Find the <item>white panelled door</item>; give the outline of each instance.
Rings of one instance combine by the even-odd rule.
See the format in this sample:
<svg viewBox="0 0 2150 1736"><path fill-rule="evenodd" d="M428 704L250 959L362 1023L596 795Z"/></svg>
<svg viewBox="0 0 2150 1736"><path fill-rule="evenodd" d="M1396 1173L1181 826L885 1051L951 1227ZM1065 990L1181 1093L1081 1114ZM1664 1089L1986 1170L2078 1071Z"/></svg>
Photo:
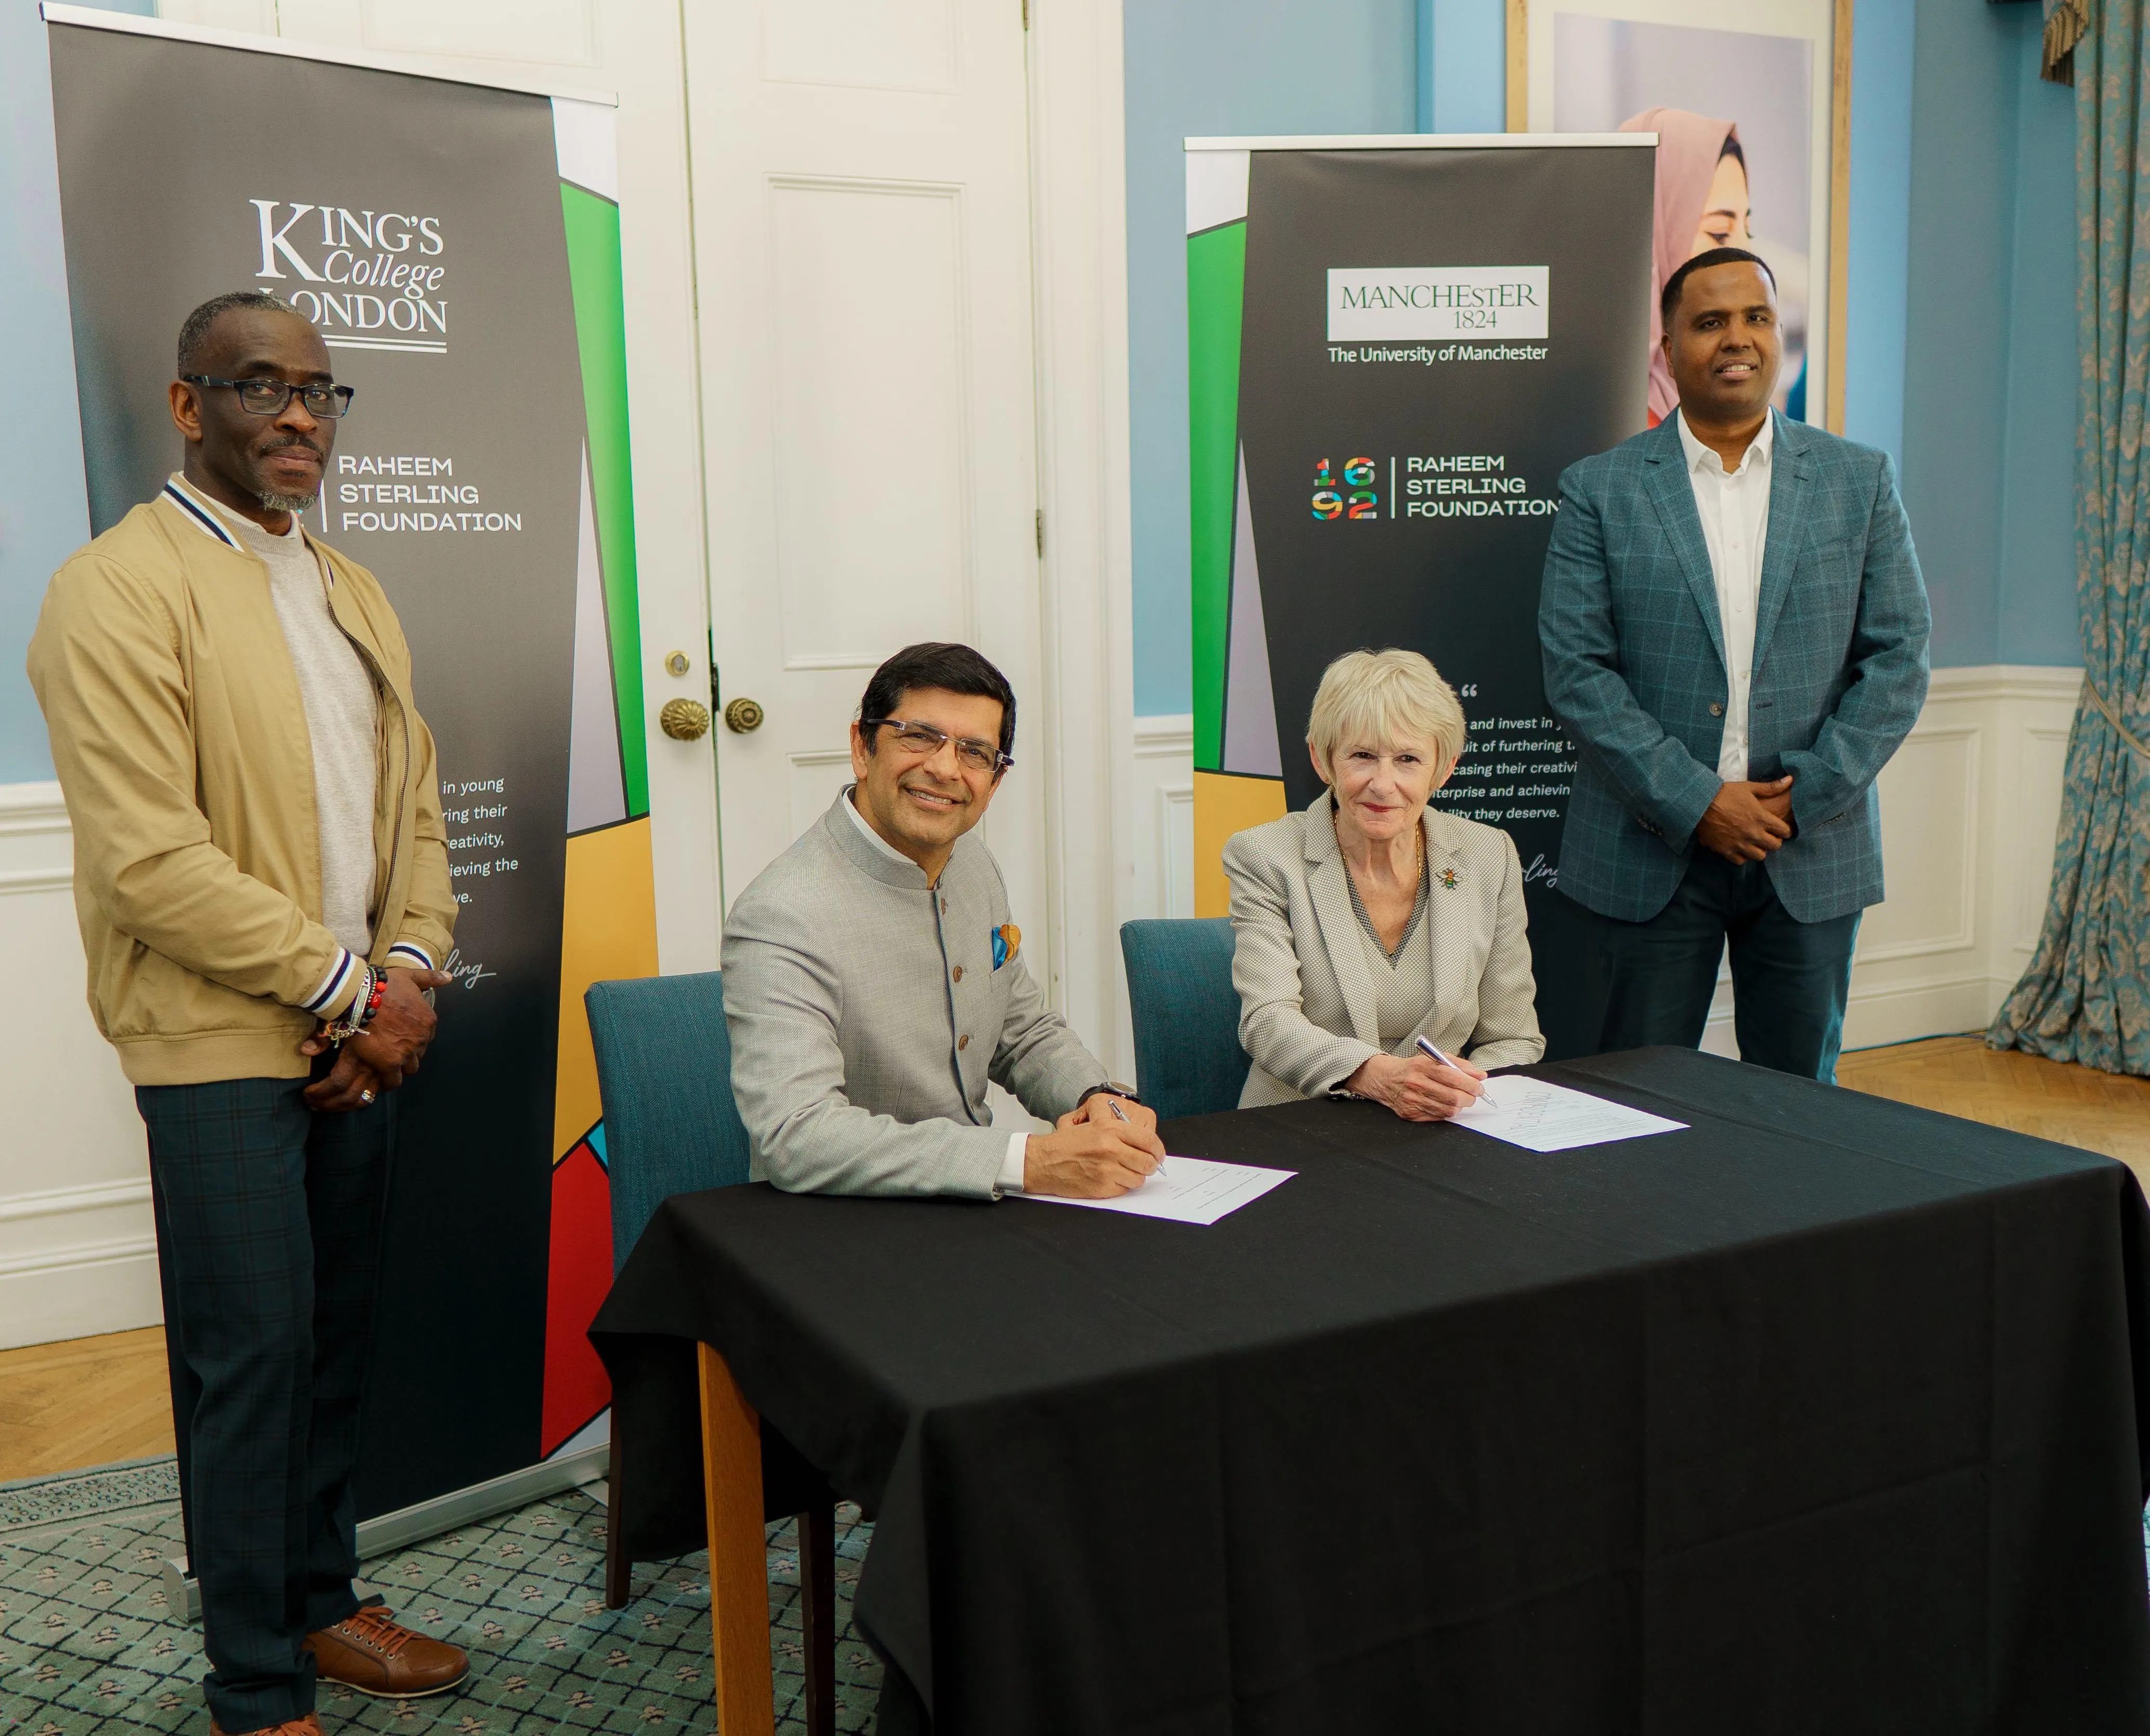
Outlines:
<svg viewBox="0 0 2150 1736"><path fill-rule="evenodd" d="M717 726L724 891L729 900L822 812L849 777L847 729L872 668L906 643L951 638L974 643L1005 671L1019 696L1016 760L985 827L1007 877L1035 973L1047 980L1040 629L1025 32L1022 0L708 0L687 9L686 37L714 642L723 701L756 701L763 719L750 733Z"/></svg>

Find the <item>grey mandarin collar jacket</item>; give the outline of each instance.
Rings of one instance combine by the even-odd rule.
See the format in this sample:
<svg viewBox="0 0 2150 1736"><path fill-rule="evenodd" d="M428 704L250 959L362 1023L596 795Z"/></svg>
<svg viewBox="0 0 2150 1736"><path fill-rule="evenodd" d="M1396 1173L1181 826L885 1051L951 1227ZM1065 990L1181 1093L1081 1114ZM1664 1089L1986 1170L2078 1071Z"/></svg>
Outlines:
<svg viewBox="0 0 2150 1736"><path fill-rule="evenodd" d="M934 890L917 865L881 852L842 810L848 789L813 826L765 870L737 900L727 921L722 958L734 1094L752 1144L754 1176L790 1191L992 1198L1010 1135L992 1127L987 1087L997 1082L1042 1119L1054 1120L1108 1074L1046 1002L1027 968L1018 937L996 968L994 934L1013 926L1005 884L995 860L975 831L959 840Z"/></svg>
<svg viewBox="0 0 2150 1736"><path fill-rule="evenodd" d="M1375 987L1325 789L1306 809L1233 836L1224 851L1235 941L1234 980L1241 1000L1240 1039L1254 1064L1240 1101L1246 1107L1324 1094L1380 1052ZM1428 807L1421 819L1431 878L1427 914L1409 946L1430 951L1432 999L1417 1027L1441 1047L1489 1067L1526 1064L1542 1057L1520 863L1507 832Z"/></svg>

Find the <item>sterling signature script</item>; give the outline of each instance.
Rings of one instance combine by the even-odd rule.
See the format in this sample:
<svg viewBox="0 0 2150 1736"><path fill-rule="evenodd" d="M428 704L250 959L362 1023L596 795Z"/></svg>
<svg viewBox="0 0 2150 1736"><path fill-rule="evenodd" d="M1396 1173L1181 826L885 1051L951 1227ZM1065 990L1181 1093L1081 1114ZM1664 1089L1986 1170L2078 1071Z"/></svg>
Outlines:
<svg viewBox="0 0 2150 1736"><path fill-rule="evenodd" d="M475 988L480 982L497 976L498 973L487 971L480 961L462 962L460 948L451 951L442 968L447 973L457 979L459 986L467 990Z"/></svg>

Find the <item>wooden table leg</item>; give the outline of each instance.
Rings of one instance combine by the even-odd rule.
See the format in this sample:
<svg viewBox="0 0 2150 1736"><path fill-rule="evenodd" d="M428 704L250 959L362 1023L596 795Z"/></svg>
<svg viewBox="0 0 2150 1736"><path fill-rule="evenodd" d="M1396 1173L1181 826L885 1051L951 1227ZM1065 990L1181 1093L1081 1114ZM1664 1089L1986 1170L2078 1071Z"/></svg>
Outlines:
<svg viewBox="0 0 2150 1736"><path fill-rule="evenodd" d="M739 1392L722 1356L707 1344L698 1346L718 1725L721 1736L775 1736L768 1583L758 1416Z"/></svg>

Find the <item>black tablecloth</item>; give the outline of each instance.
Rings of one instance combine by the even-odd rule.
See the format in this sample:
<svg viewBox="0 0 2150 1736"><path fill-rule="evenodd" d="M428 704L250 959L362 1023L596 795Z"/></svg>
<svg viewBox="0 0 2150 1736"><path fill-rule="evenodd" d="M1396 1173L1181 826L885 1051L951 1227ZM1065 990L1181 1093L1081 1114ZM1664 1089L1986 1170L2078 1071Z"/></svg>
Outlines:
<svg viewBox="0 0 2150 1736"><path fill-rule="evenodd" d="M615 1376L625 1534L639 1552L698 1547L702 1514L689 1342L715 1345L770 1426L880 1518L856 1611L930 1703L940 1736L1114 1731L1163 1736L1396 1733L2087 1733L2150 1730L2150 1638L2141 1527L2150 1352L2142 1196L2122 1165L2087 1153L1683 1051L1648 1050L1531 1071L1693 1125L1680 1133L1544 1156L1360 1103L1307 1103L1171 1123L1170 1150L1300 1172L1211 1229L1012 1200L996 1205L790 1197L760 1185L674 1198L654 1219L592 1330Z"/></svg>

